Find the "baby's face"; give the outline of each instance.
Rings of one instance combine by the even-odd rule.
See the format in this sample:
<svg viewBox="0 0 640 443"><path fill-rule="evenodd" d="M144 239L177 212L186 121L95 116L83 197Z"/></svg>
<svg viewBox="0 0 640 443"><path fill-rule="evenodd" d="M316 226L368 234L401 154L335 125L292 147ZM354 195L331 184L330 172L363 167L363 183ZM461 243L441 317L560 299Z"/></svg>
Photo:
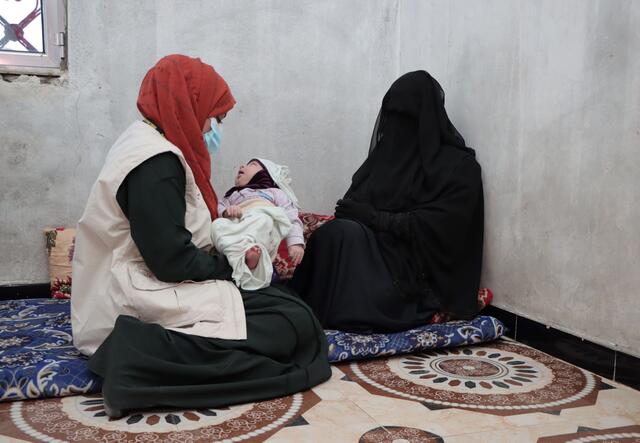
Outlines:
<svg viewBox="0 0 640 443"><path fill-rule="evenodd" d="M263 169L259 162L253 160L245 165L240 165L235 181L235 186L246 186L249 182L257 172Z"/></svg>

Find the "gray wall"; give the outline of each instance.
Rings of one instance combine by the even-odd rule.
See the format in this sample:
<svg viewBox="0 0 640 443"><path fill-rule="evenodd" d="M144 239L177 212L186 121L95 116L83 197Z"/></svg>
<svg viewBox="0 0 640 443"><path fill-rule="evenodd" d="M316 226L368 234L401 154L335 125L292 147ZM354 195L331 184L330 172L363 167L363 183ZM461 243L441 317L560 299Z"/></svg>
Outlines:
<svg viewBox="0 0 640 443"><path fill-rule="evenodd" d="M328 213L349 184L350 176L365 157L370 133L383 93L398 75L412 69L427 69L444 85L450 117L476 150L484 171L486 208L486 248L483 284L494 289L496 305L640 356L640 304L636 292L640 286L640 203L638 197L640 166L640 2L616 0L512 1L275 1L252 2L147 0L136 2L69 2L69 73L47 85L27 76L11 83L0 81L2 135L0 150L0 284L48 281L41 229L46 226L71 225L79 218L91 185L113 140L137 115L135 100L142 75L161 56L175 52L196 55L215 66L229 83L239 103L226 120L222 151L214 160L214 186L221 191L230 186L236 166L252 156L264 156L290 165L303 209Z"/></svg>

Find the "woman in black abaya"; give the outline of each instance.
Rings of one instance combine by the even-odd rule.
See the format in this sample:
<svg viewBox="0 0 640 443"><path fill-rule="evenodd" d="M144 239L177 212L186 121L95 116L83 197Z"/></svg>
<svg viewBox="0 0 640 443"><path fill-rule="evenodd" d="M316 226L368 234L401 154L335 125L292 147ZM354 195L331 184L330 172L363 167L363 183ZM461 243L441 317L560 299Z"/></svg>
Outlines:
<svg viewBox="0 0 640 443"><path fill-rule="evenodd" d="M444 107L444 93L438 82L423 70L405 74L394 82L385 96L373 133L368 157L353 176L351 186L335 208L336 219L319 228L309 240L303 261L295 271L292 286L311 307L324 327L355 332L382 332L399 331L427 323L435 312L444 310L459 318L469 318L476 314L483 245L483 193L480 167L471 148L466 147L464 139L449 120Z"/></svg>

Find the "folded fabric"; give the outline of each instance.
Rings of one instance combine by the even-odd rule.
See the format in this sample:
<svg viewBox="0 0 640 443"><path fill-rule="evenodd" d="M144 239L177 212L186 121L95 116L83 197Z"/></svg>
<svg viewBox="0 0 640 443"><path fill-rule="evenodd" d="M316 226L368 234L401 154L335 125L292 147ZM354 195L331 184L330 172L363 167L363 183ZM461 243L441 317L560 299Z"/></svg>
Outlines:
<svg viewBox="0 0 640 443"><path fill-rule="evenodd" d="M71 292L71 264L75 247L75 229L61 228L48 228L44 229L46 251L47 251L51 293L52 298L70 298Z"/></svg>

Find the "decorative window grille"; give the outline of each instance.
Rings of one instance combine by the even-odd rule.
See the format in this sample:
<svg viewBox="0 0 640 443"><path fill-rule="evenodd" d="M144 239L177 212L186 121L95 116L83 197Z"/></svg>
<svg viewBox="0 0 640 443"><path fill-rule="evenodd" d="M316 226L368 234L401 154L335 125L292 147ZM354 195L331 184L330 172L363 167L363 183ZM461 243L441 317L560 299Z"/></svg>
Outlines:
<svg viewBox="0 0 640 443"><path fill-rule="evenodd" d="M65 51L66 0L0 0L0 73L54 75L60 75L64 63Z"/></svg>

